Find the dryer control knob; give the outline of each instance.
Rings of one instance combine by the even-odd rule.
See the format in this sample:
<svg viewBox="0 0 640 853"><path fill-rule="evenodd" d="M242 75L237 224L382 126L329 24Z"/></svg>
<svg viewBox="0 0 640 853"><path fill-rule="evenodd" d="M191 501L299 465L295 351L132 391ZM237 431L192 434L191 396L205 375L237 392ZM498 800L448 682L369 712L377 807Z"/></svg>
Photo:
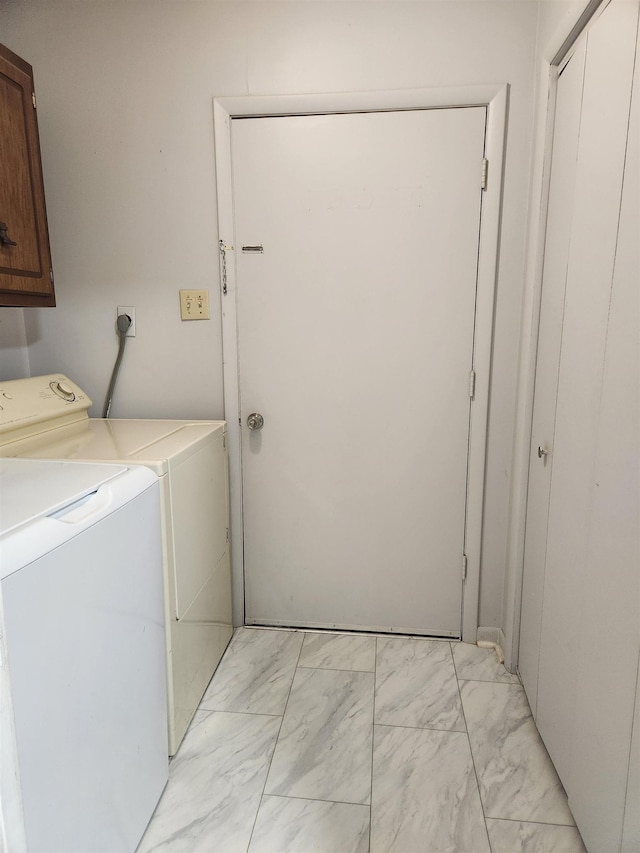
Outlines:
<svg viewBox="0 0 640 853"><path fill-rule="evenodd" d="M59 381L52 381L50 386L54 393L65 401L71 402L75 400L76 396L72 388L66 383Z"/></svg>

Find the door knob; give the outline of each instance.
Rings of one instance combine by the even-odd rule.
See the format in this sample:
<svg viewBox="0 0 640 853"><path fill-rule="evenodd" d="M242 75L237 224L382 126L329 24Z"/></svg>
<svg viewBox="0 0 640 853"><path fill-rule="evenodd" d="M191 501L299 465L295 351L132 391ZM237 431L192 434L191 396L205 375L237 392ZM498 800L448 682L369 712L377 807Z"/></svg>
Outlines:
<svg viewBox="0 0 640 853"><path fill-rule="evenodd" d="M546 459L546 458L548 454L548 449L542 446L538 446L537 454L539 459Z"/></svg>
<svg viewBox="0 0 640 853"><path fill-rule="evenodd" d="M253 413L248 416L247 421L247 426L252 430L261 430L264 424L264 420L263 416L259 413Z"/></svg>

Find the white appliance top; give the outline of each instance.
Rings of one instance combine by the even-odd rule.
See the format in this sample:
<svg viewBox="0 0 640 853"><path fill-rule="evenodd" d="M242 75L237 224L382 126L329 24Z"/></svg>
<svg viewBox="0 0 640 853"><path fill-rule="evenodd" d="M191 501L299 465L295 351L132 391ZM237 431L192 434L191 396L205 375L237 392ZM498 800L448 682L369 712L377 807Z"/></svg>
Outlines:
<svg viewBox="0 0 640 853"><path fill-rule="evenodd" d="M119 465L16 459L0 459L0 537L45 515L49 515L95 491L102 485L126 472L128 468Z"/></svg>
<svg viewBox="0 0 640 853"><path fill-rule="evenodd" d="M89 419L86 412L92 402L78 386L61 373L0 383L0 457L11 457L70 460L147 465L160 477L168 470L167 460L184 458L197 449L202 441L216 431L225 432L225 421L200 421L133 419Z"/></svg>

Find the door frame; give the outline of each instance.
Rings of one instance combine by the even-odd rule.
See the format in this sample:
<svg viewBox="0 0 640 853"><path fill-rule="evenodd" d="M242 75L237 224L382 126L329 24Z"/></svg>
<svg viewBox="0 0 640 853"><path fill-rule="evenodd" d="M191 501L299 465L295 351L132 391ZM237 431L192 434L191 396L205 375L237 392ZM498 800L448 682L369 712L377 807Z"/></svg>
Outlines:
<svg viewBox="0 0 640 853"><path fill-rule="evenodd" d="M473 360L473 367L476 373L475 391L470 417L467 494L464 549L467 557L466 580L463 585L461 631L463 642L475 643L477 638L486 450L495 290L497 277L508 92L508 83L457 87L302 95L243 96L214 98L214 132L219 243L224 395L225 417L227 421L230 489L232 580L234 625L243 625L245 620L244 589L244 540L237 312L235 295L237 290L233 204L231 129L233 118L390 111L482 106L487 108L487 119L484 156L489 162L489 174L481 205Z"/></svg>

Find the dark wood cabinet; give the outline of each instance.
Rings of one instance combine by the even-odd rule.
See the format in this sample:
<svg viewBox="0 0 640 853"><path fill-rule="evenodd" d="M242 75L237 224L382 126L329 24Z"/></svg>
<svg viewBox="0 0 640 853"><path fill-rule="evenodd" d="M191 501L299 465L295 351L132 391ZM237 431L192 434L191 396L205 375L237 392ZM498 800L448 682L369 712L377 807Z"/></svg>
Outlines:
<svg viewBox="0 0 640 853"><path fill-rule="evenodd" d="M0 44L0 306L54 306L55 302L43 183L32 69L30 65L4 46Z"/></svg>

